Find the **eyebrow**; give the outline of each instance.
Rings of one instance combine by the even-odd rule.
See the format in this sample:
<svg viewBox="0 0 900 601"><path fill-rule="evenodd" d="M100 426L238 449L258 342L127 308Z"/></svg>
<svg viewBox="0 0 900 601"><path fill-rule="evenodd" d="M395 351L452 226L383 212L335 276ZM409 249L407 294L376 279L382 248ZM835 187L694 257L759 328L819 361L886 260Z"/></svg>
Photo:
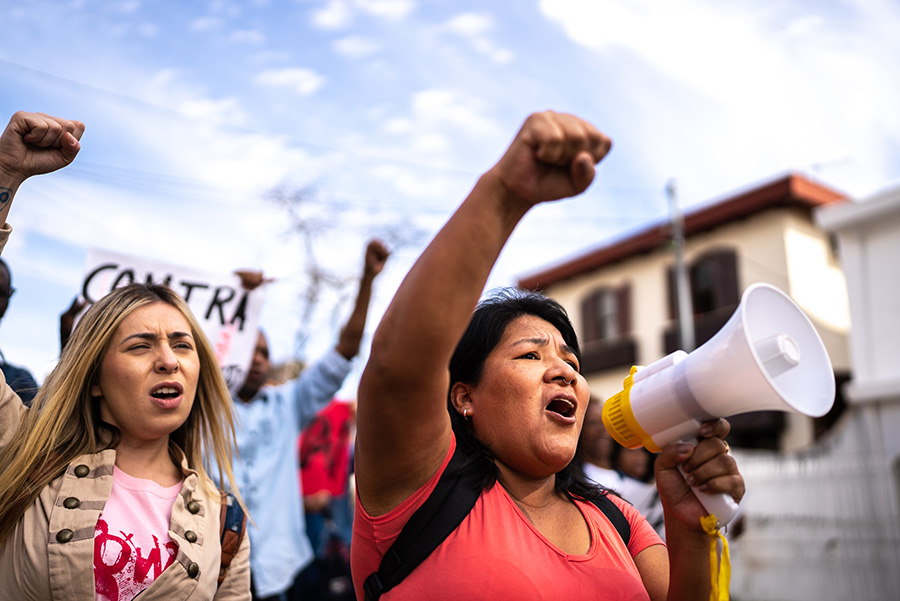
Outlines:
<svg viewBox="0 0 900 601"><path fill-rule="evenodd" d="M543 347L549 345L549 340L541 337L536 337L534 338L523 338L513 343L513 346L517 346L523 344L534 344ZM577 359L578 355L572 347L567 344L563 344L561 347L562 350L576 357Z"/></svg>
<svg viewBox="0 0 900 601"><path fill-rule="evenodd" d="M130 335L120 342L123 343L136 338L142 340L155 341L159 339L158 335L148 332L143 332ZM171 340L174 339L185 339L183 338L193 339L191 333L175 331L177 332L172 332L167 335L167 339Z"/></svg>

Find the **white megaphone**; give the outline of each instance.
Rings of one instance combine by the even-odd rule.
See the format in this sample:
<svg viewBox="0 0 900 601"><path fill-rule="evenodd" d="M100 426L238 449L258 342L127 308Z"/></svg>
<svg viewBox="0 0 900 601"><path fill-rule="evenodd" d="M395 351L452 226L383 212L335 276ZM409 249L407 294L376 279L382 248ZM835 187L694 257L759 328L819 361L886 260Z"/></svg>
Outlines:
<svg viewBox="0 0 900 601"><path fill-rule="evenodd" d="M624 389L605 402L602 415L604 424L614 439L627 448L645 447L655 453L674 441L695 439L702 421L754 411L771 410L794 412L819 418L829 411L834 401L835 387L831 363L820 337L803 311L783 292L768 284L754 284L747 288L736 311L721 330L707 342L689 354L679 350L643 368L633 367L624 384ZM720 525L728 524L736 513L738 505L728 494L709 495L693 489L707 511L715 515Z"/></svg>

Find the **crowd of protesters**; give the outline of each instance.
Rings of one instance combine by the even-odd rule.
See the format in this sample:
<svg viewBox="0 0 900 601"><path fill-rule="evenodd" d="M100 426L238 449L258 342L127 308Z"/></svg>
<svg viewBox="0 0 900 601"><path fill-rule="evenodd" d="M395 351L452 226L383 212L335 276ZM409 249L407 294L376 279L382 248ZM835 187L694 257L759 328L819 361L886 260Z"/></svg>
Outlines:
<svg viewBox="0 0 900 601"><path fill-rule="evenodd" d="M234 395L229 391L210 344L184 300L165 285L135 284L115 290L73 319L84 306L77 300L62 314L60 359L40 385L26 369L9 364L0 352L0 597L23 599L228 599L325 600L374 598L394 585L393 599L530 597L561 598L592 591L608 599L709 599L709 534L698 525L704 512L678 468L688 473L692 485L741 499L744 483L723 441L730 427L723 419L706 422L696 446L672 444L656 457L620 448L605 433L581 370L577 338L563 307L541 294L509 290L478 302L493 264L518 221L536 204L578 195L588 187L611 142L593 126L572 115L547 112L530 116L500 161L480 178L472 192L410 270L377 329L355 402L336 400L364 338L374 280L383 270L391 252L377 239L367 244L355 303L332 348L290 380L273 383L267 336L260 330L244 383ZM19 187L27 178L65 168L80 152L84 123L37 113L13 114L0 140L0 252L13 231L7 218ZM405 581L371 585L393 541L447 473L473 489L475 506ZM249 518L235 545L225 544L228 507L239 507ZM606 498L630 525L631 540L618 539L599 502ZM14 292L10 268L0 258L0 319ZM265 283L262 273L239 272L248 290Z"/></svg>

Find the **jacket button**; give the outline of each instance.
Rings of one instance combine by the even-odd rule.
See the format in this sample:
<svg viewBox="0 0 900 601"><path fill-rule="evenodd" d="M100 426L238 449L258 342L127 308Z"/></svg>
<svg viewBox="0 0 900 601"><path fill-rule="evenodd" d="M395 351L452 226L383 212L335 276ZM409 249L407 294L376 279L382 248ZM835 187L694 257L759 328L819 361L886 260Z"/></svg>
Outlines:
<svg viewBox="0 0 900 601"><path fill-rule="evenodd" d="M196 562L192 562L189 566L187 572L190 578L196 578L199 573L199 566Z"/></svg>
<svg viewBox="0 0 900 601"><path fill-rule="evenodd" d="M73 538L74 534L73 530L67 529L63 529L58 532L56 536L57 542L62 543L67 543Z"/></svg>
<svg viewBox="0 0 900 601"><path fill-rule="evenodd" d="M187 504L187 508L189 512L193 514L197 514L200 510L200 506L197 502L192 500Z"/></svg>
<svg viewBox="0 0 900 601"><path fill-rule="evenodd" d="M80 505L80 499L73 497L69 497L64 500L63 505L66 509L77 509Z"/></svg>
<svg viewBox="0 0 900 601"><path fill-rule="evenodd" d="M198 537L196 533L190 530L189 530L185 532L184 536L187 541L191 543L195 543L197 541Z"/></svg>
<svg viewBox="0 0 900 601"><path fill-rule="evenodd" d="M76 466L74 470L74 474L79 478L86 477L90 472L90 468L86 465L82 464L77 466Z"/></svg>

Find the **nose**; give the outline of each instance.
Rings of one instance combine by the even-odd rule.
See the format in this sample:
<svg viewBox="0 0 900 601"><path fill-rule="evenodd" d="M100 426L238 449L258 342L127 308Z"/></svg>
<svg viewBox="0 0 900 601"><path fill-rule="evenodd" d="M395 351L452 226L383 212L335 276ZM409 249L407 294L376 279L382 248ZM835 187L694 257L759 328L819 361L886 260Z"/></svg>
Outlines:
<svg viewBox="0 0 900 601"><path fill-rule="evenodd" d="M175 373L178 369L178 360L175 354L168 345L161 345L160 348L159 354L156 361L156 371L160 373Z"/></svg>
<svg viewBox="0 0 900 601"><path fill-rule="evenodd" d="M560 359L555 367L551 371L551 380L558 383L563 386L574 385L577 379L578 373L571 364Z"/></svg>
<svg viewBox="0 0 900 601"><path fill-rule="evenodd" d="M267 358L261 350L256 350L253 356L252 363L254 367L258 367L262 365Z"/></svg>

